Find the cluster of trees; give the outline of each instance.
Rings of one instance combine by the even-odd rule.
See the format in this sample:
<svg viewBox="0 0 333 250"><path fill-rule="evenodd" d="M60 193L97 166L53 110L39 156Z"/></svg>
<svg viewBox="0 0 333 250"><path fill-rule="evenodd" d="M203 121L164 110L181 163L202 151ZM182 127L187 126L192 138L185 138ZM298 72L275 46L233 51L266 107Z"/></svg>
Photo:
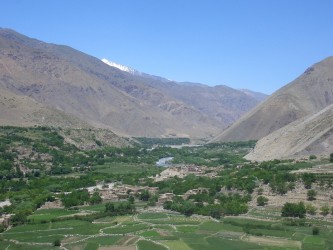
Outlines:
<svg viewBox="0 0 333 250"><path fill-rule="evenodd" d="M282 214L281 212L282 217L295 217L304 218L306 214L306 208L303 202L298 202L300 203L285 203L282 209Z"/></svg>
<svg viewBox="0 0 333 250"><path fill-rule="evenodd" d="M85 203L94 204L100 203L102 200L98 193L95 193L89 196L88 192L85 190L78 190L80 189L95 185L97 180L105 180L105 174L103 175L89 174L89 173L78 178L73 177L63 178L58 178L44 175L39 177L29 176L29 178L13 179L4 179L0 181L0 200L9 199L12 204L3 208L0 208L0 214L5 213L15 214L12 221L14 225L25 223L28 216L34 212L38 208L47 201L51 201L55 198L54 193L72 192L68 194L60 197L63 201L66 207L81 205ZM122 178L119 176L115 178Z"/></svg>
<svg viewBox="0 0 333 250"><path fill-rule="evenodd" d="M82 190L75 190L68 194L64 195L62 195L61 200L63 204L66 208L75 206L84 205L85 203L94 204L98 204L102 202L102 198L100 196L98 192L94 192L90 197L88 190L84 189Z"/></svg>
<svg viewBox="0 0 333 250"><path fill-rule="evenodd" d="M116 202L118 203L109 202L105 204L105 213L112 216L120 215L133 214L134 214L136 210L134 205L131 202L127 201L125 202Z"/></svg>
<svg viewBox="0 0 333 250"><path fill-rule="evenodd" d="M166 201L163 205L164 209L176 211L181 213L187 216L194 214L198 214L206 216L210 216L214 218L219 218L225 215L237 215L242 214L248 211L247 201L248 202L250 198L249 196L242 196L238 194L233 195L219 195L219 203L213 202L205 205L204 202L198 202L190 200L185 200L179 196L175 196L172 201Z"/></svg>
<svg viewBox="0 0 333 250"><path fill-rule="evenodd" d="M138 198L143 201L148 201L147 205L151 206L155 206L157 201L158 201L158 196L159 198L158 194L151 194L148 190L144 190L139 194Z"/></svg>
<svg viewBox="0 0 333 250"><path fill-rule="evenodd" d="M309 203L309 204L304 205L304 204L305 203L302 202L298 203L285 203L282 209L282 216L285 217L295 217L304 218L306 214L313 215L317 214L317 207ZM330 208L328 205L324 205L319 208L320 212L321 215L326 216L329 214L333 214L333 207Z"/></svg>
<svg viewBox="0 0 333 250"><path fill-rule="evenodd" d="M139 137L134 138L141 143L143 145L147 147L150 147L156 145L162 146L175 145L189 144L190 143L190 139L188 138L153 138Z"/></svg>
<svg viewBox="0 0 333 250"><path fill-rule="evenodd" d="M46 190L39 189L35 189L27 190L24 189L16 192L13 192L10 198L11 205L0 208L0 214L15 214L11 219L11 223L14 225L24 224L27 220L27 217L31 214L44 203L47 201L53 201L55 198L51 193Z"/></svg>

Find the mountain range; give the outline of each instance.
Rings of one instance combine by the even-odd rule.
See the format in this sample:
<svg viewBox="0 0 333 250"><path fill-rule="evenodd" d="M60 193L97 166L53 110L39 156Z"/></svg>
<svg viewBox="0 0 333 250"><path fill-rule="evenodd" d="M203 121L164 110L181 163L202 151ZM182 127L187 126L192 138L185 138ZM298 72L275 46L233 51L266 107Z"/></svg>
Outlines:
<svg viewBox="0 0 333 250"><path fill-rule="evenodd" d="M333 57L329 57L311 66L300 76L268 97L266 95L248 90L238 90L222 85L212 87L201 83L175 82L159 76L150 75L106 59L101 60L64 45L55 45L30 38L8 29L0 29L0 125L27 126L43 125L75 130L76 137L80 137L88 131L94 130L98 131L98 140L106 140L109 144L128 145L128 141L116 137L114 133L127 137L188 137L194 139L204 138L214 142L258 140L255 149L245 157L250 160L265 160L306 157L313 154L326 156L333 151ZM94 140L90 141L89 147L96 147Z"/></svg>
<svg viewBox="0 0 333 250"><path fill-rule="evenodd" d="M119 69L119 65L109 65L99 59L64 45L55 45L30 38L9 29L0 29L0 108L1 114L0 121L1 125L31 126L36 125L51 125L61 127L85 128L89 127L109 129L121 136L140 137L175 137L210 138L228 126L266 97L265 95L245 90L236 90L223 85L212 87L202 84L180 83L132 70L127 67Z"/></svg>

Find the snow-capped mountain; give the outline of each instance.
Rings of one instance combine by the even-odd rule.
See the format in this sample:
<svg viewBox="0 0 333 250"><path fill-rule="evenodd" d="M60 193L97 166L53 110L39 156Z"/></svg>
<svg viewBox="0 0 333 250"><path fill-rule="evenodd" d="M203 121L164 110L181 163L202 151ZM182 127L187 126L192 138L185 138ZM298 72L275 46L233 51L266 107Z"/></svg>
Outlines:
<svg viewBox="0 0 333 250"><path fill-rule="evenodd" d="M102 63L103 62L108 65L112 67L114 67L126 72L130 73L134 75L141 75L142 73L136 70L126 66L110 61L106 59L102 59Z"/></svg>
<svg viewBox="0 0 333 250"><path fill-rule="evenodd" d="M161 77L144 73L134 69L127 66L110 61L106 59L102 59L101 61L110 66L113 67L117 68L121 70L129 73L133 75L140 76L147 78L161 81L166 82L172 81L171 80Z"/></svg>

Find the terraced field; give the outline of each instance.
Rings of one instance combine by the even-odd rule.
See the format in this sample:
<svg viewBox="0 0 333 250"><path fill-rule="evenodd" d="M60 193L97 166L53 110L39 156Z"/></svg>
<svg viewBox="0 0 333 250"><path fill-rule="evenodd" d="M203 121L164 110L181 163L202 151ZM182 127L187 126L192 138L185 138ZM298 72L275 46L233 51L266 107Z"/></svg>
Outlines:
<svg viewBox="0 0 333 250"><path fill-rule="evenodd" d="M56 209L38 210L32 217L34 223L12 228L1 234L0 249L38 249L60 249L53 246L56 240L60 240L62 249L75 250L79 249L94 250L151 250L165 250L238 249L330 249L333 244L332 235L333 223L320 223L305 221L294 221L294 226L290 221L276 220L258 220L236 217L230 217L219 220L213 220L208 217L197 216L187 217L171 212L146 212L137 214L133 216L121 216L100 218L92 222L81 220L78 216L74 217L73 210ZM97 211L101 209L97 206L83 207L74 213L77 214L83 211ZM316 224L320 229L320 235L312 235L312 228ZM62 218L67 218L62 221L58 218ZM303 223L302 226L296 223Z"/></svg>

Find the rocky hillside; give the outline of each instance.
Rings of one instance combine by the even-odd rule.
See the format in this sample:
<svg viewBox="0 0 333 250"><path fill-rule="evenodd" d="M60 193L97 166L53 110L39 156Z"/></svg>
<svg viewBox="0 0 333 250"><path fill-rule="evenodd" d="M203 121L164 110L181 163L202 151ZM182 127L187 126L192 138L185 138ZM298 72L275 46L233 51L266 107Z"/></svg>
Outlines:
<svg viewBox="0 0 333 250"><path fill-rule="evenodd" d="M28 96L20 95L16 94L5 89L1 89L0 94L0 125L18 126L31 127L36 125L41 126L47 126L67 128L92 128L87 123L62 111L49 107L47 107Z"/></svg>
<svg viewBox="0 0 333 250"><path fill-rule="evenodd" d="M157 87L172 97L190 105L218 121L221 125L221 130L234 122L249 110L257 105L260 101L250 94L242 91L236 90L224 85L220 85L213 87L197 84L182 84L171 82L160 84Z"/></svg>
<svg viewBox="0 0 333 250"><path fill-rule="evenodd" d="M63 117L54 119L56 126L68 126L77 127L90 126L110 129L118 134L129 136L164 137L173 136L199 138L211 137L258 103L257 99L243 92L222 87L205 87L197 90L192 86L184 87L180 84L128 73L107 65L98 59L66 46L62 46L44 43L27 37L7 29L0 29L0 90L4 98L15 96L12 100L12 105L19 108L8 110L8 104L5 100L1 106L1 119L1 123L20 126L45 123L45 119L53 123L49 117Z"/></svg>
<svg viewBox="0 0 333 250"><path fill-rule="evenodd" d="M272 133L258 141L253 151L244 157L249 160L263 161L277 159L298 158L303 157L307 157L312 154L315 155L322 155L326 157L333 152L333 104L313 115L306 116Z"/></svg>
<svg viewBox="0 0 333 250"><path fill-rule="evenodd" d="M238 120L214 139L211 141L238 141L255 140L260 139L281 128L299 119L318 112L333 103L333 57L329 57L307 69L301 76L276 92L255 108Z"/></svg>

